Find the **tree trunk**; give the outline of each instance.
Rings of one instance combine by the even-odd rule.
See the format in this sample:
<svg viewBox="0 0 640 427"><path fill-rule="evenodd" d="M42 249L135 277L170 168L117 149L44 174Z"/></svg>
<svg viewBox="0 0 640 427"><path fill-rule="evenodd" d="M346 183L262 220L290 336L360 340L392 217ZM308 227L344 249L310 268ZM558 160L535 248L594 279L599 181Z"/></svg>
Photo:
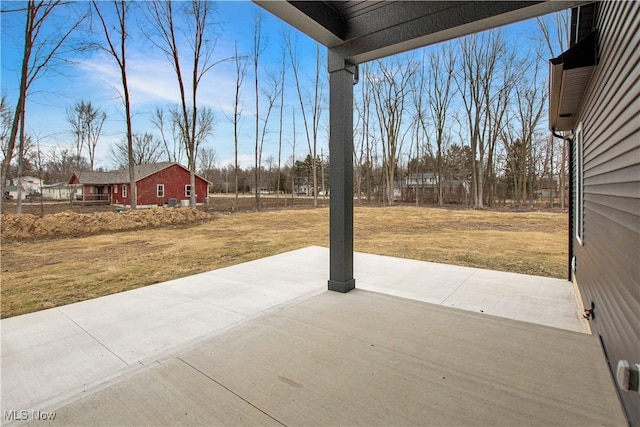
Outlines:
<svg viewBox="0 0 640 427"><path fill-rule="evenodd" d="M135 173L135 166L133 150L131 111L130 100L126 71L125 48L125 41L123 36L122 45L122 61L121 76L123 84L123 88L125 105L125 110L127 133L128 147L128 157L129 161L128 165L130 189L130 205L131 209L137 209L137 193Z"/></svg>
<svg viewBox="0 0 640 427"><path fill-rule="evenodd" d="M444 187L443 176L443 172L442 149L442 144L441 140L438 144L437 163L437 169L438 191L438 204L441 208L444 205L443 200Z"/></svg>
<svg viewBox="0 0 640 427"><path fill-rule="evenodd" d="M2 165L0 186L2 191L2 197L0 200L0 213L4 213L4 201L5 187L15 147L16 140L18 136L19 128L20 123L24 120L24 115L27 92L28 70L29 62L33 46L33 31L34 7L31 1L29 2L27 12L24 35L25 39L24 50L22 61L20 85L19 92L12 125L8 142L7 151Z"/></svg>
<svg viewBox="0 0 640 427"><path fill-rule="evenodd" d="M565 196L566 198L565 189L566 178L567 148L567 142L563 138L562 143L562 161L561 165L560 184L560 198L561 208L564 212L565 206Z"/></svg>
<svg viewBox="0 0 640 427"><path fill-rule="evenodd" d="M191 190L190 195L190 205L192 209L196 209L197 198L195 180L195 171L194 173L195 165L190 171L190 186Z"/></svg>

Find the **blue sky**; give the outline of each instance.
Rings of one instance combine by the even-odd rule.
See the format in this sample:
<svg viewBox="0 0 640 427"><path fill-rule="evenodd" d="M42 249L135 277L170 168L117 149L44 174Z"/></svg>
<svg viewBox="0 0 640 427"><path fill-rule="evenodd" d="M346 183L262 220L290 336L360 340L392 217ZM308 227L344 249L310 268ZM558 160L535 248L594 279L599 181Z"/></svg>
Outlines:
<svg viewBox="0 0 640 427"><path fill-rule="evenodd" d="M110 145L123 139L125 133L124 110L117 91L121 86L118 69L111 58L102 52L71 50L67 56L67 62L46 72L35 82L28 99L27 110L27 133L38 141L44 153L54 149L75 147L65 113L66 109L83 99L106 112L107 117L96 155L96 166L113 167ZM166 108L179 102L175 73L162 53L153 47L141 33L136 25L131 34L128 62L129 80L134 112L133 123L134 132L159 134L149 121L152 111L158 106ZM204 145L215 149L219 165L225 166L233 160L233 126L225 116L232 112L235 81L235 71L231 62L223 62L211 70L202 81L199 97L200 104L213 108L217 119L214 133ZM220 23L214 61L233 56L235 41L241 54L251 54L253 15L262 9L248 1L226 1L217 3ZM13 109L16 100L22 51L23 15L18 13L2 13L2 62L1 93L7 96L9 106ZM253 163L254 133L254 96L252 67L250 63L243 87L243 115L241 127L240 155L242 166L247 167ZM265 11L262 27L268 45L261 59L260 73L262 77L278 71L282 52L282 31L287 27ZM298 115L300 108L295 91L293 75L289 69L285 89L286 98L285 133L283 148L283 160L291 156L292 128L291 122L292 108ZM302 79L310 88L315 65L315 42L299 32L291 30L298 43ZM506 35L512 42L530 48L534 39L540 38L540 32L534 19L505 28ZM273 117L264 150L263 160L271 156L277 160L277 117ZM88 9L88 2L79 2L50 21L53 26L63 25L71 14ZM301 116L296 119L297 131L296 157L303 157L306 146ZM327 154L326 122L329 114L324 110L320 145ZM15 3L2 1L2 10ZM321 57L325 62L326 50L322 48ZM136 22L142 24L142 18L138 17ZM92 35L81 35L86 39Z"/></svg>

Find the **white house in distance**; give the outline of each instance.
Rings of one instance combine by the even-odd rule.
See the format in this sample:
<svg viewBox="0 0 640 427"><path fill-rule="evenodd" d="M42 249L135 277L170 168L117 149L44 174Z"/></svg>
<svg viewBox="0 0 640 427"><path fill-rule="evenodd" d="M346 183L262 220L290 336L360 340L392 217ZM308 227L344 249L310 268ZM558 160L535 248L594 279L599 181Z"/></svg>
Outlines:
<svg viewBox="0 0 640 427"><path fill-rule="evenodd" d="M39 193L41 185L41 179L37 177L29 176L23 176L21 179L21 185L22 189L21 194L23 201L29 193ZM5 190L9 194L10 198L17 200L20 192L18 187L19 181L16 177L15 179L8 180L6 185Z"/></svg>
<svg viewBox="0 0 640 427"><path fill-rule="evenodd" d="M43 199L52 200L63 200L70 201L72 196L71 197L71 192L72 186L71 186L65 182L60 182L58 183L42 185L42 189L41 191Z"/></svg>

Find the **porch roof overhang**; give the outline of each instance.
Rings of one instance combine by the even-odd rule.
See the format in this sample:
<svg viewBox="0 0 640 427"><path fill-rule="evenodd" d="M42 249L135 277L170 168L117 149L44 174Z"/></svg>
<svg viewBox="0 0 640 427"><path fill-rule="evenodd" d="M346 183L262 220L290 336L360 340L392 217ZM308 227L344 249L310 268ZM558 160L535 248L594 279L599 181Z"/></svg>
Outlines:
<svg viewBox="0 0 640 427"><path fill-rule="evenodd" d="M597 54L597 32L593 31L579 42L575 44L559 56L550 60L549 129L557 131L568 131L575 128L578 115L584 95L598 61Z"/></svg>
<svg viewBox="0 0 640 427"><path fill-rule="evenodd" d="M352 64L358 64L489 29L573 7L588 2L582 1L517 1L513 2L497 1L364 1L357 0L337 1L253 0L256 4L288 23L328 48L339 49L344 59Z"/></svg>

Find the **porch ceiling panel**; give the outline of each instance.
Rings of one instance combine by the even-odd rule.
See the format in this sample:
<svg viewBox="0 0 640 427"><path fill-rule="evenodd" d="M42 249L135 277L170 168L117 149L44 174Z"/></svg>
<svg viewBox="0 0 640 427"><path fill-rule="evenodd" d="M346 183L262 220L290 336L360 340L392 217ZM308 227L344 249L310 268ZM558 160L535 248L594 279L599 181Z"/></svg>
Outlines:
<svg viewBox="0 0 640 427"><path fill-rule="evenodd" d="M254 0L257 4L327 47L340 48L349 62L358 64L507 24L584 4L586 1L519 1L515 2L495 1L305 1L284 0L276 1Z"/></svg>
<svg viewBox="0 0 640 427"><path fill-rule="evenodd" d="M585 91L593 73L595 66L590 66L564 71L561 76L561 84L558 90L561 93L553 99L554 103L551 107L551 127L559 131L567 131L575 128L577 114L583 99Z"/></svg>
<svg viewBox="0 0 640 427"><path fill-rule="evenodd" d="M383 7L388 3L387 1L373 0L352 0L350 1L339 1L331 2L330 6L336 8L344 19L353 18L369 12L378 8Z"/></svg>

